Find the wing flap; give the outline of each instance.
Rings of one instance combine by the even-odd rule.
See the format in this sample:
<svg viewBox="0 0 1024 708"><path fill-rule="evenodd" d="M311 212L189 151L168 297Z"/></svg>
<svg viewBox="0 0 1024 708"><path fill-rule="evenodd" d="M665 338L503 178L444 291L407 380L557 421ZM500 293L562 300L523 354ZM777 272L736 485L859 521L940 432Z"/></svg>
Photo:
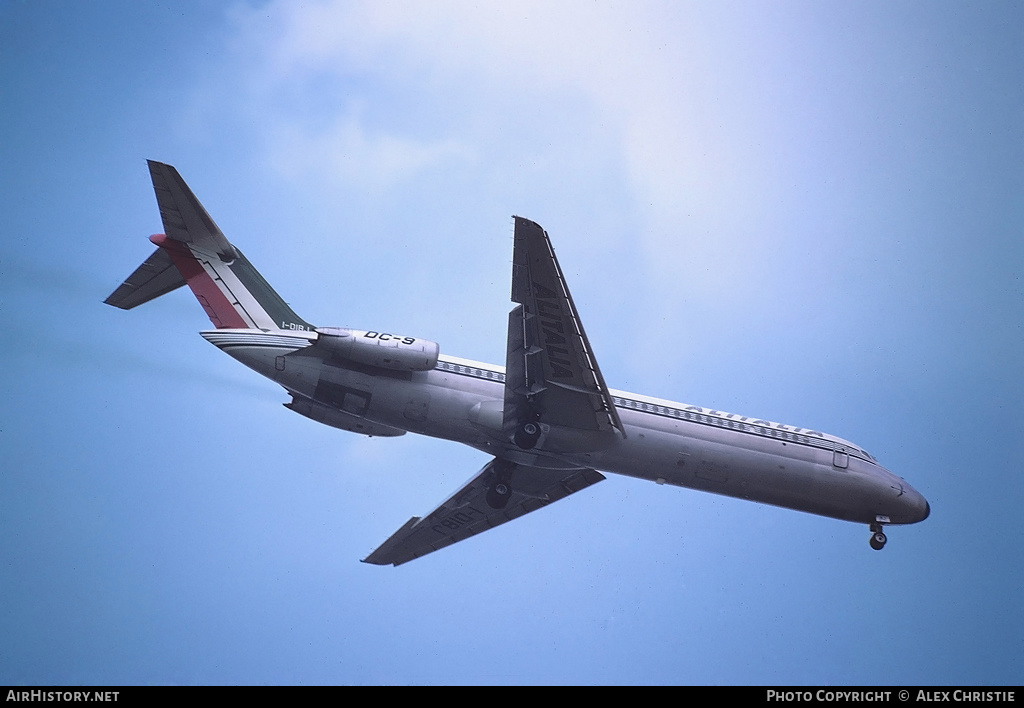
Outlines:
<svg viewBox="0 0 1024 708"><path fill-rule="evenodd" d="M472 479L426 517L413 517L362 562L373 564L397 566L485 531L541 508L604 479L602 474L593 469L549 470L519 465L496 458L490 462ZM487 497L497 474L506 475L513 490L505 508L495 509L488 504Z"/></svg>

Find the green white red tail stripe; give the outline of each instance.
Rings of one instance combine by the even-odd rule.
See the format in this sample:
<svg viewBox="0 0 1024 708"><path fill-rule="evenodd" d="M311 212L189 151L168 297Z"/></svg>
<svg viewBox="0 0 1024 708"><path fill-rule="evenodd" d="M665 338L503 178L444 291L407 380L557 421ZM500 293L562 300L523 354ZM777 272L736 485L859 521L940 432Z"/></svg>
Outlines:
<svg viewBox="0 0 1024 708"><path fill-rule="evenodd" d="M238 249L230 243L174 168L166 164L150 161L149 166L165 232L149 238L159 248L105 301L113 306L129 309L187 284L217 329L241 329L313 331L314 327L299 317L273 289Z"/></svg>

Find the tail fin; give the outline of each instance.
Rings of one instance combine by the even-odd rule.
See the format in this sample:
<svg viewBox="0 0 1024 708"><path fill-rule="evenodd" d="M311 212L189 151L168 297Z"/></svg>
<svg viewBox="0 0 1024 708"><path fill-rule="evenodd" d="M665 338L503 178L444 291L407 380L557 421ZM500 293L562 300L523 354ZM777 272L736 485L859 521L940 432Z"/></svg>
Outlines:
<svg viewBox="0 0 1024 708"><path fill-rule="evenodd" d="M313 326L297 316L237 248L229 242L174 168L166 164L148 161L165 233L149 237L159 248L106 299L106 303L124 309L132 308L187 284L216 328L240 328L314 330Z"/></svg>

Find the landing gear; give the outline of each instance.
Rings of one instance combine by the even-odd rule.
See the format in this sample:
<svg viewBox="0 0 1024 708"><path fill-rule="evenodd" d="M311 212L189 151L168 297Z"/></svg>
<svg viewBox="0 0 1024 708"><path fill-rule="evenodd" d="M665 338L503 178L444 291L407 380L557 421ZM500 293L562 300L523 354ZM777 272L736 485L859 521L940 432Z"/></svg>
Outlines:
<svg viewBox="0 0 1024 708"><path fill-rule="evenodd" d="M511 476L514 465L505 461L496 461L494 469L494 476L485 498L488 505L494 509L502 509L506 507L512 494Z"/></svg>
<svg viewBox="0 0 1024 708"><path fill-rule="evenodd" d="M498 481L488 491L486 497L486 501L489 506L494 509L502 509L507 505L510 498L512 490L509 484Z"/></svg>
<svg viewBox="0 0 1024 708"><path fill-rule="evenodd" d="M512 439L518 447L525 450L532 449L538 442L541 432L540 426L536 423L531 421L523 424L517 429Z"/></svg>
<svg viewBox="0 0 1024 708"><path fill-rule="evenodd" d="M882 530L882 525L879 523L870 524L870 530L872 531L872 535L869 544L873 550L881 550L885 545L887 541L887 537Z"/></svg>

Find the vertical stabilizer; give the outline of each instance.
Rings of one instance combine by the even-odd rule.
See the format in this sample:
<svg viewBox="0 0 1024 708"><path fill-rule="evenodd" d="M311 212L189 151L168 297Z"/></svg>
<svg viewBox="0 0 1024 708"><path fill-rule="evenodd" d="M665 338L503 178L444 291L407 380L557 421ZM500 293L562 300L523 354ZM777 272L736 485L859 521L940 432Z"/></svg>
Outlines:
<svg viewBox="0 0 1024 708"><path fill-rule="evenodd" d="M216 328L236 328L307 330L312 331L314 327L299 317L273 289L237 248L230 243L173 166L149 160L149 168L165 232L149 238L159 248L104 302L125 309L129 309L187 284Z"/></svg>

